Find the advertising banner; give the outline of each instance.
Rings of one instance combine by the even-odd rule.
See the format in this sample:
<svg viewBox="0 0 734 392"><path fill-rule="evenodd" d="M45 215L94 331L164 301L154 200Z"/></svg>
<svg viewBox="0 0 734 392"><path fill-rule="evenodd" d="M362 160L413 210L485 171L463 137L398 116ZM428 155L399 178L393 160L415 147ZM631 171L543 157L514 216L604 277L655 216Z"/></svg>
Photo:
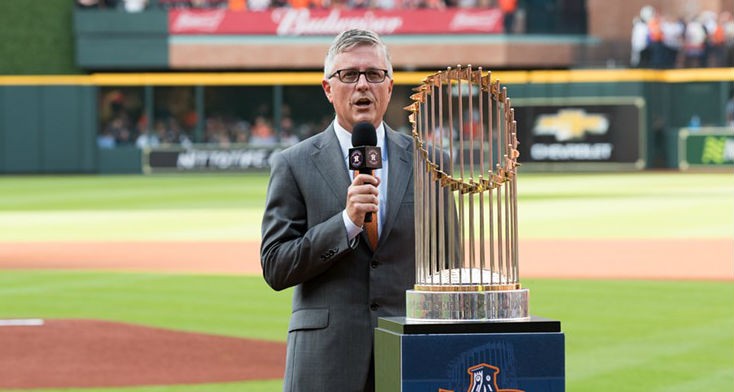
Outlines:
<svg viewBox="0 0 734 392"><path fill-rule="evenodd" d="M333 36L348 28L360 28L373 30L382 35L399 34L456 34L503 33L503 13L498 9L458 9L436 10L423 9L411 10L320 10L280 8L270 10L249 12L241 11L237 12L224 9L207 10L195 9L174 9L169 11L169 33L173 35L266 35L289 36L320 35Z"/></svg>
<svg viewBox="0 0 734 392"><path fill-rule="evenodd" d="M592 98L556 100L551 102L512 100L518 128L520 159L521 163L539 163L618 164L629 165L639 169L645 166L645 141L643 104L641 99L613 101Z"/></svg>
<svg viewBox="0 0 734 392"><path fill-rule="evenodd" d="M221 148L204 145L187 148L172 148L150 149L145 150L143 154L143 173L179 171L179 172L218 171L236 171L269 170L269 159L273 153L280 151L280 147L261 147L237 146L226 148Z"/></svg>
<svg viewBox="0 0 734 392"><path fill-rule="evenodd" d="M708 129L703 129L696 130L684 129L679 132L679 168L684 170L692 167L711 168L730 168L734 167L734 129L730 128Z"/></svg>

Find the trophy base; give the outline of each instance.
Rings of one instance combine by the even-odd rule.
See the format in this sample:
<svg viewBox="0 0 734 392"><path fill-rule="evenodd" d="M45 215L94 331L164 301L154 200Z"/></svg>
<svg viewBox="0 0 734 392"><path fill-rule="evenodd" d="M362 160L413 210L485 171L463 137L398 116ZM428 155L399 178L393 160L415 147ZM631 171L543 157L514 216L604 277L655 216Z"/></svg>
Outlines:
<svg viewBox="0 0 734 392"><path fill-rule="evenodd" d="M516 289L514 290L479 291L433 291L411 290L406 291L406 320L466 320L489 321L518 320L526 320L530 318L529 309L529 289Z"/></svg>

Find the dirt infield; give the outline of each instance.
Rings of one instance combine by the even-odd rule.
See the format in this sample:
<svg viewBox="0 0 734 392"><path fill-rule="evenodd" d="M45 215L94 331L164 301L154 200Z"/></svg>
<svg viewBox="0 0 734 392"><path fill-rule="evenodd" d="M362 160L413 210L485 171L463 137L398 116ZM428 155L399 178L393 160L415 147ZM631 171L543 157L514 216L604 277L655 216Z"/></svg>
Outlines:
<svg viewBox="0 0 734 392"><path fill-rule="evenodd" d="M285 348L283 344L150 328L126 324L86 320L46 320L42 326L0 326L0 388L78 387L188 384L281 378L284 366ZM734 280L734 239L665 240L525 240L520 242L521 278L716 280ZM59 242L55 243L0 243L0 269L85 269L119 271L225 274L260 274L258 242L108 242Z"/></svg>
<svg viewBox="0 0 734 392"><path fill-rule="evenodd" d="M43 320L43 325L0 326L0 388L87 387L187 384L280 378L285 364L285 344L279 343L175 331L118 323L90 320Z"/></svg>
<svg viewBox="0 0 734 392"><path fill-rule="evenodd" d="M721 239L567 240L520 240L520 254L521 278L640 279L707 280L734 280L734 239ZM235 274L261 274L258 242L63 242L45 243L3 243L0 247L0 269L79 269L179 273Z"/></svg>

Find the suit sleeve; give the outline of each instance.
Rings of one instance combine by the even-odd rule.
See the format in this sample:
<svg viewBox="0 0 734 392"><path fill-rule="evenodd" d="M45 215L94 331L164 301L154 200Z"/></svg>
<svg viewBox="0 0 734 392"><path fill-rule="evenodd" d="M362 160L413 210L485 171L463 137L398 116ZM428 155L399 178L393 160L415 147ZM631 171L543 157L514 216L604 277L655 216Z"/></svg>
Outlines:
<svg viewBox="0 0 734 392"><path fill-rule="evenodd" d="M262 225L262 240L260 254L264 278L273 289L280 290L300 284L321 274L328 269L346 253L352 250L348 241L341 211L324 221L309 227L307 211L309 207L299 186L289 162L283 154L276 154L273 158Z"/></svg>

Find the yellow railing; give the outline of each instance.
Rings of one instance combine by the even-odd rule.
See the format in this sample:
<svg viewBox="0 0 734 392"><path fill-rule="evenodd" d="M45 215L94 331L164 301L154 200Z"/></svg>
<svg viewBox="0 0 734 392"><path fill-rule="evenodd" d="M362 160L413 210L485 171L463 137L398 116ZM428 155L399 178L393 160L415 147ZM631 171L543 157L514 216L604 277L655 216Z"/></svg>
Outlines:
<svg viewBox="0 0 734 392"><path fill-rule="evenodd" d="M219 73L207 72L198 73L192 72L183 73L99 73L88 75L30 75L0 76L0 85L80 85L121 86L152 85L159 86L188 85L238 85L249 86L286 85L319 85L323 77L322 72L223 72ZM504 84L553 83L607 83L630 82L659 82L674 83L697 82L721 82L734 81L734 68L698 68L692 69L658 70L626 69L553 70L511 71L493 71L493 77ZM394 79L396 84L405 85L419 85L431 72L395 72Z"/></svg>

